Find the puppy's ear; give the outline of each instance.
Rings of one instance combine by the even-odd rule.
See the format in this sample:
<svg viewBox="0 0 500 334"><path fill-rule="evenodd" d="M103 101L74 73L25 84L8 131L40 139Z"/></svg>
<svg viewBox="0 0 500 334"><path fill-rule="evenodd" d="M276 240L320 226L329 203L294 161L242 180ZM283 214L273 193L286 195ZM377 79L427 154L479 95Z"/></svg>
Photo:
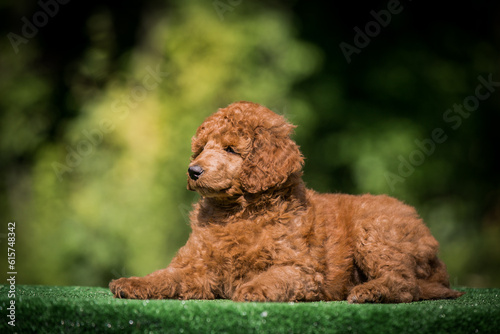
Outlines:
<svg viewBox="0 0 500 334"><path fill-rule="evenodd" d="M244 190L250 193L257 193L283 184L291 174L301 170L304 160L296 143L290 139L289 135L295 127L289 123L282 126L281 131L273 131L272 129L258 128L255 133L252 152L248 155L243 164L240 180L242 186Z"/></svg>

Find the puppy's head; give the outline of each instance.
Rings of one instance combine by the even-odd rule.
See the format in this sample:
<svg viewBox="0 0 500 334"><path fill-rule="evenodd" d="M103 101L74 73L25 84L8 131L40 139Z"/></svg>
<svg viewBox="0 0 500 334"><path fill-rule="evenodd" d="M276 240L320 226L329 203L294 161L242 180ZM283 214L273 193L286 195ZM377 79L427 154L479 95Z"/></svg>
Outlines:
<svg viewBox="0 0 500 334"><path fill-rule="evenodd" d="M237 102L219 110L207 119L198 129L192 140L192 156L188 171L188 189L199 192L204 197L225 197L241 195L245 193L259 193L282 185L291 174L301 171L303 158L297 145L289 137L295 127L289 123L281 116L260 105L249 102Z"/></svg>

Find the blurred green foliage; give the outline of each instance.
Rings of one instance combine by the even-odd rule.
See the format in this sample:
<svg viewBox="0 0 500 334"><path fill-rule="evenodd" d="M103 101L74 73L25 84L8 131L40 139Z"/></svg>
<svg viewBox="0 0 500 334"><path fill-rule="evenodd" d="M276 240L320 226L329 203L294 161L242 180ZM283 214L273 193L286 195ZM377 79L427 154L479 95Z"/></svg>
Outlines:
<svg viewBox="0 0 500 334"><path fill-rule="evenodd" d="M0 106L1 110L0 139L2 183L0 211L4 238L8 221L17 221L16 240L18 284L103 285L115 277L146 274L165 266L189 235L187 214L198 195L186 191L186 171L190 155L190 139L204 117L236 100L248 100L266 105L298 125L295 137L306 157L305 179L309 187L325 192L386 193L415 205L441 244L441 256L448 265L453 285L496 286L500 285L500 199L497 151L500 95L494 92L454 130L443 117L446 111L475 93L479 76L500 82L498 67L498 35L482 33L494 26L493 13L499 14L498 5L486 12L481 1L474 7L484 16L478 30L470 31L450 12L430 13L424 5L406 6L348 65L338 45L342 42L353 43L355 25L362 28L370 19L369 12L387 7L386 2L336 6L333 10L318 5L290 2L223 2L229 7L221 7L212 2L171 0L116 4L90 1L84 9L78 4L59 5L58 13L15 53L8 37L0 40ZM30 18L41 9L37 4L1 4L4 37L10 32L21 34L23 16ZM447 140L433 145L432 153L426 154L418 143L429 142L435 129L442 129ZM401 159L408 161L420 158L408 176L401 176ZM475 11L463 5L462 14ZM428 15L425 27L420 16ZM390 183L390 174L400 178Z"/></svg>

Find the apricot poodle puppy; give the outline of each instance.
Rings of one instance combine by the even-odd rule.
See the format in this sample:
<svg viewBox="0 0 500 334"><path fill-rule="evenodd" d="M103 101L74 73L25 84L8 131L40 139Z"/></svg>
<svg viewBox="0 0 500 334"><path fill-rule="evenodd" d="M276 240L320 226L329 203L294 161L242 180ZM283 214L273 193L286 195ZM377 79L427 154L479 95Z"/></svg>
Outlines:
<svg viewBox="0 0 500 334"><path fill-rule="evenodd" d="M188 172L188 189L199 192L201 197L190 216L192 232L185 246L180 249L168 267L143 277L121 278L110 282L110 289L117 298L154 299L231 299L235 301L263 301L283 302L292 301L347 300L351 303L403 303L427 299L456 298L463 294L450 288L445 264L437 257L438 243L412 207L388 196L329 194L320 194L306 188L301 178L304 159L295 142L289 139L294 127L281 116L258 104L247 102L237 102L217 111L199 127L192 141L192 157Z"/></svg>

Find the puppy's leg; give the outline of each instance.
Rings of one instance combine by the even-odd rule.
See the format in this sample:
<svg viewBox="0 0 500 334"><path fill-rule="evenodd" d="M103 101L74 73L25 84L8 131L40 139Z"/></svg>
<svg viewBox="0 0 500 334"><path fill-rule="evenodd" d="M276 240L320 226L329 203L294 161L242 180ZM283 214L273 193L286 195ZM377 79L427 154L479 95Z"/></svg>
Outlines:
<svg viewBox="0 0 500 334"><path fill-rule="evenodd" d="M109 286L115 297L121 298L142 299L215 299L214 291L217 292L219 280L210 269L207 265L206 261L199 255L197 246L191 237L183 248L182 247L172 261L168 268L159 270L143 277L138 277L122 278L112 281Z"/></svg>
<svg viewBox="0 0 500 334"><path fill-rule="evenodd" d="M358 243L358 248L355 252L354 256L355 262L365 277L366 281L359 285L353 287L349 293L347 299L351 303L391 303L410 302L419 300L420 296L420 289L417 279L417 263L418 253L417 246L414 247L413 242L406 242L403 240L398 240L394 241L394 236L387 236L379 231L371 231L365 239ZM422 239L422 250L425 248L423 244L426 242ZM424 253L420 255L426 257Z"/></svg>
<svg viewBox="0 0 500 334"><path fill-rule="evenodd" d="M423 275L423 277L418 277L418 283L420 287L421 291L420 299L440 299L457 298L463 295L464 293L450 289L449 278L446 268L445 264L440 260L436 256L436 258L429 261L428 267L431 269L426 271L432 273L429 275Z"/></svg>
<svg viewBox="0 0 500 334"><path fill-rule="evenodd" d="M306 273L298 267L290 266L275 266L256 276L248 282L238 287L231 298L235 301L257 301L261 302L268 301L277 302L298 301L313 301L322 299L323 296L320 288L323 281L322 275L315 273Z"/></svg>
<svg viewBox="0 0 500 334"><path fill-rule="evenodd" d="M356 263L365 276L367 281L352 288L347 299L351 303L391 303L410 302L419 300L420 294L420 288L417 281L415 270L417 267L416 261L414 256L407 254L401 249L382 242L369 245L369 249L365 249L355 257Z"/></svg>
<svg viewBox="0 0 500 334"><path fill-rule="evenodd" d="M213 280L205 273L198 272L191 267L181 268L170 267L152 273L144 277L136 277L122 278L112 281L109 286L114 296L118 298L141 299L215 299L211 283Z"/></svg>
<svg viewBox="0 0 500 334"><path fill-rule="evenodd" d="M414 256L406 256L407 261L402 260L400 263L394 263L385 270L379 271L379 276L353 288L348 297L348 301L352 303L381 302L391 303L408 302L429 299L440 299L457 298L465 293L456 291L449 288L448 274L444 265L437 257L428 261L428 263L413 263ZM396 258L402 258L400 254L394 257ZM409 263L412 265L404 265Z"/></svg>
<svg viewBox="0 0 500 334"><path fill-rule="evenodd" d="M417 265L415 256L406 253L403 248L398 247L393 244L388 244L381 241L375 244L368 244L368 249L364 249L355 256L355 260L357 264L366 277L367 281L352 288L348 296L347 300L352 303L391 303L410 302L419 300L420 296L420 288L417 281L416 272Z"/></svg>
<svg viewBox="0 0 500 334"><path fill-rule="evenodd" d="M357 218L353 229L354 261L363 274L365 282L352 288L347 298L350 303L379 302L409 302L419 300L427 296L418 282L422 280L439 281L444 284L448 277L445 272L434 279L436 271L436 261L439 244L419 217L414 209L388 197L369 197L363 203L365 210Z"/></svg>
<svg viewBox="0 0 500 334"><path fill-rule="evenodd" d="M152 273L144 277L136 277L122 278L111 281L109 285L110 288L115 297L119 298L140 299L154 299L177 298L179 291L179 273L176 273L174 270L167 268Z"/></svg>
<svg viewBox="0 0 500 334"><path fill-rule="evenodd" d="M420 293L420 288L416 283L415 279L403 278L403 276L391 274L388 274L354 287L349 294L347 300L351 303L406 303L418 300Z"/></svg>

